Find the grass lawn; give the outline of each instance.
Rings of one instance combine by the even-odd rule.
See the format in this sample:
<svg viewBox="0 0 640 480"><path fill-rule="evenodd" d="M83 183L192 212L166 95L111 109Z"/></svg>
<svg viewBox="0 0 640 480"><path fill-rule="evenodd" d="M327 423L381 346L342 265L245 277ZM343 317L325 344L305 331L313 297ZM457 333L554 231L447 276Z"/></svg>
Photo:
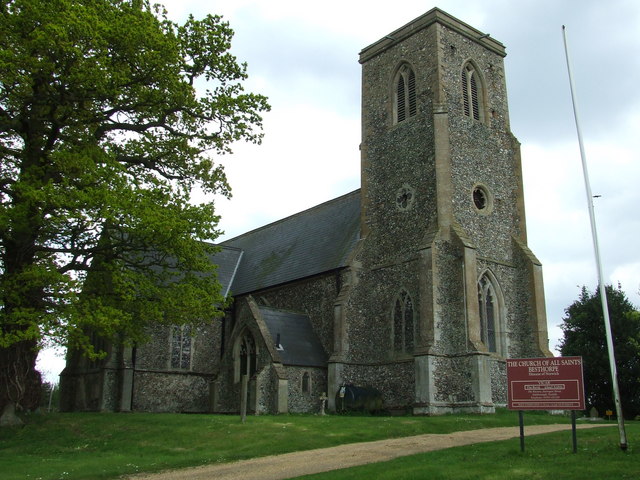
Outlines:
<svg viewBox="0 0 640 480"><path fill-rule="evenodd" d="M634 445L640 438L640 423L632 422L626 429L631 447L624 453L618 448L619 438L617 428L578 430L578 452L573 454L570 432L565 432L526 437L525 453L521 453L518 439L460 447L399 458L391 461L308 476L298 478L310 480L359 480L363 478L379 480L584 480L640 479L640 447L634 449Z"/></svg>
<svg viewBox="0 0 640 480"><path fill-rule="evenodd" d="M335 416L291 415L249 417L243 425L237 416L206 415L79 413L31 415L23 428L0 429L0 478L7 480L107 479L127 474L238 460L254 457L356 442L429 433L447 433L455 431L518 425L518 418L515 412L501 411L494 415L463 415L432 417ZM505 442L410 457L379 465L381 475L366 473L344 478L360 478L363 474L376 478L421 478L409 469L405 477L396 476L394 464L409 468L423 468L426 461L430 468L432 460L454 455L450 460L441 463L441 469L449 468L452 462L467 462L472 458L488 461L487 468L495 474L497 462L521 462L534 455L522 468L527 470L536 457L556 459L559 448L553 443L531 437L527 442L527 453L519 454L519 441ZM568 455L576 459L604 455L602 449L613 451L604 458L608 463L616 457L616 428L600 432L579 432L579 455ZM568 418L528 412L525 416L525 424L571 423ZM570 435L545 435L563 444L565 449L570 450ZM640 438L640 425L630 422L630 443L633 447L633 438ZM429 474L429 478L515 478L511 476L447 476L435 477ZM633 450L620 458L632 460L640 465ZM384 477L386 468L391 468L389 476ZM339 473L347 475L358 468ZM636 472L632 478L640 478L640 473ZM593 445L586 441L594 436ZM575 478L554 475L554 478ZM616 474L610 478L625 478ZM601 439L598 435L613 436Z"/></svg>

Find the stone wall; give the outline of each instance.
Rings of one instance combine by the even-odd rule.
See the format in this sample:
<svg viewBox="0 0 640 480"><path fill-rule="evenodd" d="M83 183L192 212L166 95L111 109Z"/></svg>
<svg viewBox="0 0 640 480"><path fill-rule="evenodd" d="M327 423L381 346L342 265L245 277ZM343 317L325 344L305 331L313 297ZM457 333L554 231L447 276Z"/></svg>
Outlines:
<svg viewBox="0 0 640 480"><path fill-rule="evenodd" d="M416 254L415 258L396 264L359 272L357 285L344 308L348 319L347 334L349 345L349 362L354 363L394 363L397 359L392 347L393 311L396 299L403 289L407 291L412 299L414 311L414 340L419 339L419 322L420 302L419 287L420 267Z"/></svg>
<svg viewBox="0 0 640 480"><path fill-rule="evenodd" d="M496 406L505 407L507 404L507 390L508 388L506 378L506 360L494 358L491 361L491 388L493 401Z"/></svg>
<svg viewBox="0 0 640 480"><path fill-rule="evenodd" d="M288 382L288 409L290 413L318 413L320 410L320 398L323 393L326 395L327 389L327 376L326 369L322 368L316 368L288 366L286 371ZM309 391L304 392L302 388L303 378L305 374L309 374Z"/></svg>
<svg viewBox="0 0 640 480"><path fill-rule="evenodd" d="M371 387L377 389L382 394L383 402L383 409L391 411L400 411L411 412L415 399L415 366L412 358L401 361L383 364L347 364L344 369L343 384L361 387Z"/></svg>
<svg viewBox="0 0 640 480"><path fill-rule="evenodd" d="M209 386L212 376L204 374L186 374L182 372L154 372L137 370L134 375L133 396L133 410L155 412L176 412L203 413L209 411Z"/></svg>
<svg viewBox="0 0 640 480"><path fill-rule="evenodd" d="M132 409L140 411L167 412L206 412L210 410L209 385L219 364L221 325L220 319L209 324L194 326L191 341L191 359L190 366L186 368L173 368L171 364L172 336L172 326L164 325L156 325L148 331L149 341L136 347L133 382Z"/></svg>
<svg viewBox="0 0 640 480"><path fill-rule="evenodd" d="M191 367L187 371L203 374L211 374L218 366L220 355L221 334L222 328L221 320L217 319L208 324L198 325L193 326ZM166 325L157 325L148 329L148 341L136 347L135 364L136 369L147 370L172 371L171 362L171 352L172 348L171 339L171 332L172 326Z"/></svg>

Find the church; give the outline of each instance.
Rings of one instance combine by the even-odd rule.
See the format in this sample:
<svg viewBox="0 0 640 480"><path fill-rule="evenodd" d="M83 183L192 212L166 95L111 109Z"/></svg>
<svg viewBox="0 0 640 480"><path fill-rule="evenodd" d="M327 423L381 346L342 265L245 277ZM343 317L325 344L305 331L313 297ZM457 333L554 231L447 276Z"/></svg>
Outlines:
<svg viewBox="0 0 640 480"><path fill-rule="evenodd" d="M436 8L361 50L362 87L361 189L223 242L214 258L223 292L234 299L223 320L204 326L155 327L148 343L131 347L107 345L108 357L96 363L71 352L61 378L62 410L77 410L238 413L243 402L251 414L319 412L322 397L328 397L328 409L333 411L342 385L376 388L388 412L434 415L455 412L490 413L507 402L505 358L550 356L541 264L528 247L519 143L510 130L504 67L505 47L500 42Z"/></svg>

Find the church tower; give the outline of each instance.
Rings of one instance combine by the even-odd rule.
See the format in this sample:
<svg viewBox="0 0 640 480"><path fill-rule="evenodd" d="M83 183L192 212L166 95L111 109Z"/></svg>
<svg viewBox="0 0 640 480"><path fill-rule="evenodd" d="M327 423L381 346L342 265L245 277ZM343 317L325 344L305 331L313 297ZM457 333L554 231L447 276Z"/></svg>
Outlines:
<svg viewBox="0 0 640 480"><path fill-rule="evenodd" d="M350 273L335 304L334 351L329 361L329 396L332 400L340 384L368 385L381 391L386 407L425 415L461 411L489 412L506 403L505 358L549 356L541 266L527 245L519 143L510 131L503 59L506 51L501 43L436 8L362 50L361 238L351 261Z"/></svg>

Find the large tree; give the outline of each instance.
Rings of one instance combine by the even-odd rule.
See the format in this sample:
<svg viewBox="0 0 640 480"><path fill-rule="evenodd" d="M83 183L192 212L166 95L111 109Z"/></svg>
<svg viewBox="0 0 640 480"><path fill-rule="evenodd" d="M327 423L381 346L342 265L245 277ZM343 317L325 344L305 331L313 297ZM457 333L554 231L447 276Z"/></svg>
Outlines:
<svg viewBox="0 0 640 480"><path fill-rule="evenodd" d="M565 356L583 356L585 392L588 407L594 407L602 414L607 410L615 410L602 306L599 289L592 293L584 286L578 299L565 310L566 315L562 325L564 336L560 344L560 352ZM640 414L640 314L630 302L620 287L607 286L606 291L615 353L619 387L622 406L625 417L632 418Z"/></svg>
<svg viewBox="0 0 640 480"><path fill-rule="evenodd" d="M89 330L107 338L131 341L143 339L145 326L153 322L211 321L223 301L208 254L213 250L207 242L218 236L213 194L230 195L223 169L211 159L216 154L228 153L234 141L261 141L261 113L269 108L264 96L243 92L246 69L229 51L233 30L219 17L210 15L199 21L191 17L181 26L167 19L165 10L142 0L2 0L0 4L0 343L0 407L6 406L7 417L21 400L33 374L36 354L47 339L97 355L88 339ZM195 191L207 201L197 204L193 197ZM92 282L85 283L89 271Z"/></svg>

